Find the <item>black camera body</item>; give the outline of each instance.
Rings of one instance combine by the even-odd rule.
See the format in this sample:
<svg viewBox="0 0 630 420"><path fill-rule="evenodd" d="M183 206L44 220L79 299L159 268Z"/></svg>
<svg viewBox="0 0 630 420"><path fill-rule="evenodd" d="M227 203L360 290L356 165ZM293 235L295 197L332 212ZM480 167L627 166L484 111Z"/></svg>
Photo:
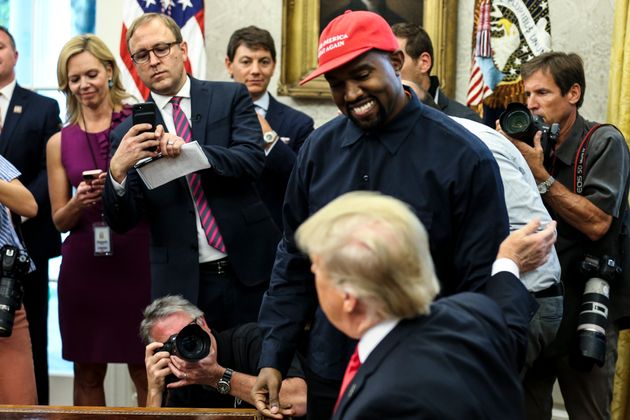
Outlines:
<svg viewBox="0 0 630 420"><path fill-rule="evenodd" d="M182 329L180 332L169 337L157 351L166 351L173 355L180 357L185 360L194 362L202 359L209 355L211 347L211 341L208 333L195 323L191 323Z"/></svg>
<svg viewBox="0 0 630 420"><path fill-rule="evenodd" d="M577 353L572 362L577 369L589 371L595 363L600 367L604 364L606 352L606 330L608 323L610 284L621 274L622 270L617 264L614 258L605 255L599 258L587 254L581 263L580 268L581 272L588 277L583 294L578 321L577 334Z"/></svg>
<svg viewBox="0 0 630 420"><path fill-rule="evenodd" d="M17 247L9 245L4 245L0 250L0 337L8 337L12 334L15 312L21 305L23 295L23 291L21 282L29 270L30 264L30 258Z"/></svg>
<svg viewBox="0 0 630 420"><path fill-rule="evenodd" d="M532 115L528 108L521 103L513 102L508 105L506 109L500 116L500 122L501 128L508 136L521 141L533 147L534 147L533 139L537 131L541 131L543 144L556 141L560 129L559 124L555 123L551 125L546 124L544 120L540 116Z"/></svg>

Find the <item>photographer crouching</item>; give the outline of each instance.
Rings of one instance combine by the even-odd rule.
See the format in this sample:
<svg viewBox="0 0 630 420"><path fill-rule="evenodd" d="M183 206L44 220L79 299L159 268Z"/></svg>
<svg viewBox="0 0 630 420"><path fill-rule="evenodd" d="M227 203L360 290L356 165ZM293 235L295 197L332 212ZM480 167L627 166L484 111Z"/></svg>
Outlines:
<svg viewBox="0 0 630 420"><path fill-rule="evenodd" d="M624 262L624 248L627 241L627 202L630 171L630 155L623 136L614 126L587 121L577 112L584 99L585 79L582 60L577 54L550 52L539 55L523 65L521 71L531 121L518 109L510 116L503 115L497 126L523 154L538 184L539 191L550 214L558 223L557 252L560 260L565 291L563 320L555 340L527 373L524 382L527 418L539 420L551 419L553 383L558 380L570 419L609 419L618 332L624 318L630 316L630 286L626 280L630 268Z"/></svg>
<svg viewBox="0 0 630 420"><path fill-rule="evenodd" d="M249 323L217 333L210 330L201 310L179 295L159 298L152 302L144 311L144 318L140 327L140 334L147 343L145 357L148 385L147 407L153 407L254 408L251 393L256 377L262 339L260 331L255 323ZM288 376L282 383L281 394L285 396L282 401L287 403L280 410L277 418L304 415L306 410L306 384L301 365L294 356Z"/></svg>
<svg viewBox="0 0 630 420"><path fill-rule="evenodd" d="M25 311L22 304L22 281L24 276L34 268L25 251L12 220L12 216L32 218L37 214L38 206L32 194L18 179L20 172L2 156L0 156L0 360L4 361L0 374L0 404L37 404L37 400L31 343Z"/></svg>

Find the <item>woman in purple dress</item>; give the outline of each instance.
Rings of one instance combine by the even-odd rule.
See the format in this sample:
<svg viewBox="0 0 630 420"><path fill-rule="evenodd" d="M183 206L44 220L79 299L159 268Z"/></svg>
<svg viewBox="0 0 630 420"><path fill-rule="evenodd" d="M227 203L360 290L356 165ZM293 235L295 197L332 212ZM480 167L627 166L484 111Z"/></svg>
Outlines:
<svg viewBox="0 0 630 420"><path fill-rule="evenodd" d="M124 235L119 235L111 231L103 220L101 197L110 158L109 132L130 114L130 108L121 102L129 96L123 89L115 59L102 40L93 35L83 35L72 38L63 48L59 56L57 69L59 86L67 98L67 125L58 133L52 136L47 146L47 163L49 188L54 223L59 231L69 233L62 246L62 261L59 276L59 315L63 352L63 358L74 362L74 405L106 405L103 383L108 363L126 363L137 391L139 406L146 403L146 376L144 366L144 348L137 334L143 309L150 301L150 285L147 224L142 225Z"/></svg>

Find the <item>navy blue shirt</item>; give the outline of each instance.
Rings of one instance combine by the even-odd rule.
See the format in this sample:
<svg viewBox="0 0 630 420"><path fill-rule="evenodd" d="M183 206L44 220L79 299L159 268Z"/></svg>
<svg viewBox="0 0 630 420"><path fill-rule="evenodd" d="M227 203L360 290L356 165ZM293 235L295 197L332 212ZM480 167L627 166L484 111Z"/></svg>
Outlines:
<svg viewBox="0 0 630 420"><path fill-rule="evenodd" d="M285 373L306 322L313 320L307 357L310 370L324 378L341 379L354 344L328 322L319 308L309 261L297 248L294 242L294 231L312 214L340 195L353 190L375 190L408 202L429 232L431 252L442 288L442 296L458 292L481 290L489 276L500 242L508 235L508 221L498 167L489 150L469 132L440 112L420 104L414 94L405 106L387 125L366 133L344 116L340 116L314 131L302 147L288 185L284 208L284 238L279 244L269 289L264 297L258 322L265 335L259 367L274 367Z"/></svg>

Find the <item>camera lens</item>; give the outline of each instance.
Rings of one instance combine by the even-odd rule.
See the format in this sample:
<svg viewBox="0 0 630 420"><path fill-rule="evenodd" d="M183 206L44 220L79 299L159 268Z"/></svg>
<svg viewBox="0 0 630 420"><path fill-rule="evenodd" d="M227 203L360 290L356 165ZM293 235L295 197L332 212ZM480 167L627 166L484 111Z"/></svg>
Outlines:
<svg viewBox="0 0 630 420"><path fill-rule="evenodd" d="M176 344L177 354L184 359L191 361L196 361L204 358L210 353L210 337L198 324L190 324L181 330L178 334L176 340Z"/></svg>
<svg viewBox="0 0 630 420"><path fill-rule="evenodd" d="M502 127L507 134L514 133L520 133L526 130L530 123L530 117L529 113L519 110L517 110L509 114L505 120L506 127Z"/></svg>
<svg viewBox="0 0 630 420"><path fill-rule="evenodd" d="M509 136L533 146L533 138L537 130L532 116L528 108L524 105L517 102L509 104L504 112L500 115L500 124L503 131Z"/></svg>

